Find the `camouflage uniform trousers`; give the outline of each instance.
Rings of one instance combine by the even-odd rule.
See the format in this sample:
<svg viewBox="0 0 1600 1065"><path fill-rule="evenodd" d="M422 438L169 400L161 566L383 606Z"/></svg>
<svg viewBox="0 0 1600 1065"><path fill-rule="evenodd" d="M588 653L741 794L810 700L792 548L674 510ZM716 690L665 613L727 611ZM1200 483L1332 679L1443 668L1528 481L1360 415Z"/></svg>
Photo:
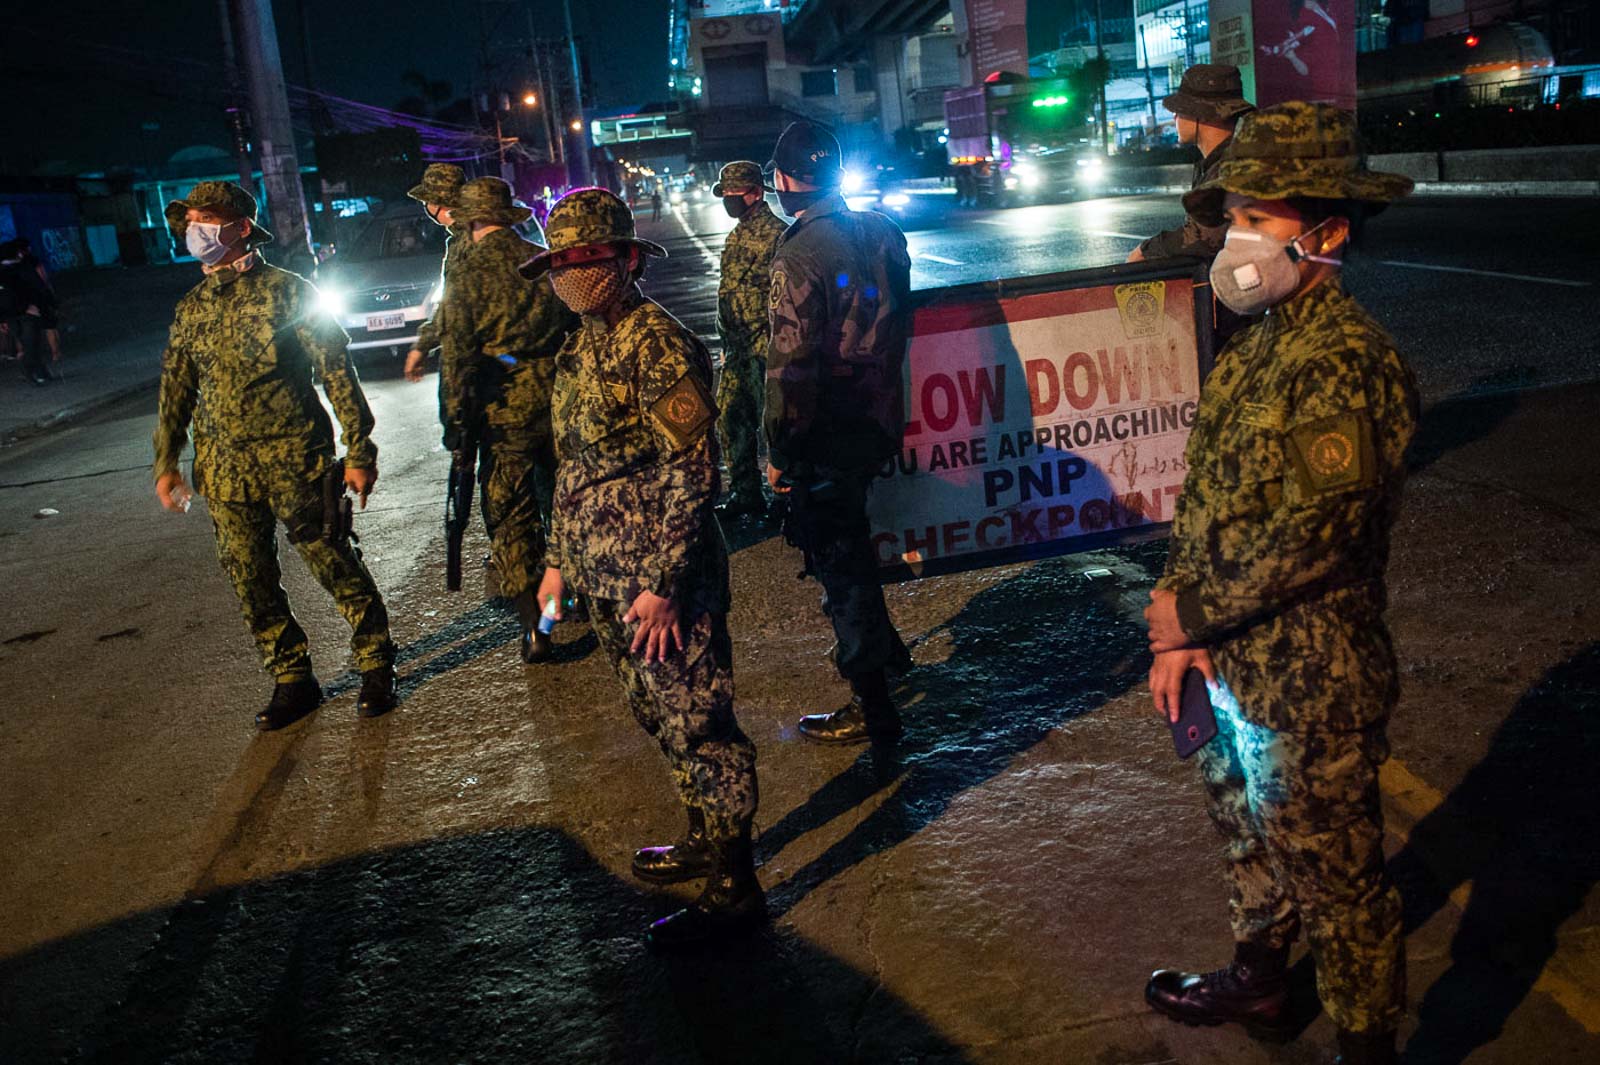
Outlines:
<svg viewBox="0 0 1600 1065"><path fill-rule="evenodd" d="M1277 731L1246 721L1232 692L1224 684L1211 693L1219 734L1199 752L1211 818L1225 840L1230 882L1230 917L1236 940L1277 948L1294 942L1303 923L1315 961L1319 996L1337 1026L1354 1032L1395 1030L1404 1012L1405 983L1401 897L1387 876L1382 847L1383 832L1377 769L1388 756L1384 722L1362 731Z"/></svg>
<svg viewBox="0 0 1600 1065"><path fill-rule="evenodd" d="M483 412L483 432L479 464L481 508L502 595L509 598L537 587L545 570L546 533L557 462L550 420L550 409L556 365L553 358L526 360L507 370L503 363L493 362L497 369L483 375L490 388Z"/></svg>
<svg viewBox="0 0 1600 1065"><path fill-rule="evenodd" d="M758 439L762 424L767 359L755 351L729 346L724 353L724 361L717 388L716 403L719 410L718 430L729 473L730 490L736 495L761 497L764 478L758 460Z"/></svg>
<svg viewBox="0 0 1600 1065"><path fill-rule="evenodd" d="M629 605L618 600L590 599L591 622L603 653L609 658L624 689L632 713L665 754L673 781L685 805L702 810L711 839L731 839L745 830L755 815L758 800L755 747L738 725L733 708L732 646L725 615L704 613L685 632L686 649L662 662L648 664L629 651L636 626L623 622Z"/></svg>
<svg viewBox="0 0 1600 1065"><path fill-rule="evenodd" d="M866 512L867 496L875 471L838 471L818 467L812 482L832 481L834 486L827 498L808 497L803 504L791 497L788 533L806 555L807 571L823 585L822 608L832 625L837 639L830 655L839 674L847 680L882 670L902 673L911 666L911 657L888 614Z"/></svg>
<svg viewBox="0 0 1600 1065"><path fill-rule="evenodd" d="M221 563L239 598L244 618L258 645L264 668L280 681L310 678L313 672L305 633L294 617L281 582L276 537L277 521L284 523L289 539L315 578L334 598L341 614L352 628L351 651L354 668L364 671L392 664L395 656L385 605L370 573L349 543L337 546L321 539L323 514L320 480L274 485L265 501L207 500Z"/></svg>

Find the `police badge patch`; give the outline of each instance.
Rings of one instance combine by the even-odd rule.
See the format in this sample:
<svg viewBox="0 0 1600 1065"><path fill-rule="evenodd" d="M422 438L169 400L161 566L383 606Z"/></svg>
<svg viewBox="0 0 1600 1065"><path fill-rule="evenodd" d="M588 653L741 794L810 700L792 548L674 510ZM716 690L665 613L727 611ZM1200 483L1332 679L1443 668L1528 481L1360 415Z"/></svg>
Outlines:
<svg viewBox="0 0 1600 1065"><path fill-rule="evenodd" d="M1289 434L1290 452L1298 479L1306 497L1373 483L1376 473L1371 444L1372 430L1370 420L1363 413L1347 413L1319 420L1296 428Z"/></svg>
<svg viewBox="0 0 1600 1065"><path fill-rule="evenodd" d="M704 434L715 420L716 410L711 398L694 375L685 374L651 406L650 411L657 422L679 448L697 441Z"/></svg>

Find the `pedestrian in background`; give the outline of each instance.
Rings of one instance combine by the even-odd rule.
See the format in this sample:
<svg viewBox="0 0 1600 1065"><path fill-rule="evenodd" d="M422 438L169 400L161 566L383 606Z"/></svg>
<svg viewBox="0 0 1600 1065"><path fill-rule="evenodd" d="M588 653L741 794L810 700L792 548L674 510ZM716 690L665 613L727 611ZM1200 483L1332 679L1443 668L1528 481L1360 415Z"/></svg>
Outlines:
<svg viewBox="0 0 1600 1065"><path fill-rule="evenodd" d="M662 204L662 195L659 185L652 189L651 197L652 221L659 221L661 216Z"/></svg>
<svg viewBox="0 0 1600 1065"><path fill-rule="evenodd" d="M1385 204L1410 192L1410 179L1364 169L1353 116L1327 105L1290 102L1249 115L1215 175L1185 197L1186 209L1210 215L1225 210L1232 226L1210 273L1219 298L1238 314L1266 316L1233 339L1206 380L1185 458L1189 471L1176 506L1167 566L1146 613L1154 659L1149 679L1157 708L1176 722L1184 676L1196 668L1208 679L1217 732L1198 756L1212 820L1226 841L1234 962L1213 972L1157 971L1145 993L1156 1010L1189 1024L1236 1022L1266 1030L1287 1026L1289 948L1304 929L1315 959L1320 1000L1337 1026L1343 1065L1395 1062L1394 1036L1404 1009L1402 902L1385 869L1377 770L1389 753L1386 725L1399 693L1396 659L1383 618L1390 537L1419 410L1414 376L1381 327L1345 292L1339 272L1352 227L1368 204Z"/></svg>
<svg viewBox="0 0 1600 1065"><path fill-rule="evenodd" d="M365 505L378 477L372 415L347 352L348 337L334 318L318 310L317 290L308 280L265 263L259 250L272 236L256 223L257 201L236 183L198 183L186 199L170 202L165 212L172 234L203 264L204 280L180 300L162 360L154 466L157 497L168 510L187 511L189 491L178 466L194 420L194 490L206 497L221 560L275 687L269 705L254 718L260 730L280 729L312 712L322 701L303 630L293 616L281 583L276 540L277 523L352 627L351 658L363 677L356 708L362 717L380 716L395 706L394 654L385 606L371 575L348 539L326 538L323 480L335 458L332 426L312 384L315 370L344 430L344 484Z"/></svg>
<svg viewBox="0 0 1600 1065"><path fill-rule="evenodd" d="M766 902L754 869L750 827L757 807L756 751L735 718L727 549L713 510L720 478L710 355L692 332L638 289L646 257L667 254L660 246L637 238L634 216L618 196L603 189L582 189L556 203L549 220L550 249L525 264L524 275L549 285L584 322L560 354L553 420L560 457L549 561L538 595L560 618L567 587L587 596L594 632L624 687L633 715L664 752L688 819L687 833L673 846L642 848L632 860L635 876L655 884L706 878L696 902L653 924L647 934L651 946L672 949L749 930L763 920Z"/></svg>
<svg viewBox="0 0 1600 1065"><path fill-rule="evenodd" d="M44 323L53 320L54 295L35 267L28 265L25 242L13 239L0 246L0 318L21 360L22 376L38 387L50 382L52 375L45 357Z"/></svg>
<svg viewBox="0 0 1600 1065"><path fill-rule="evenodd" d="M32 269L38 277L49 297L47 304L41 310L39 325L52 363L59 362L62 357L59 314L59 299L55 292L46 265L33 252L30 239L20 235L17 239L23 254L22 264L25 269ZM52 371L52 376L60 376Z"/></svg>
<svg viewBox="0 0 1600 1065"><path fill-rule="evenodd" d="M455 222L469 228L471 244L455 263L439 310L440 364L445 446L455 453L455 462L476 462L481 490L482 512L502 595L512 601L522 625L521 657L528 664L547 661L553 652L552 639L538 628L540 609L535 592L545 570L546 524L540 499L554 482L556 460L550 420L556 354L579 321L556 297L547 278L528 285L517 268L544 249L520 237L513 228L531 217L531 209L514 204L511 187L500 178L484 177L463 184L453 215ZM466 454L462 448L476 438L478 454Z"/></svg>
<svg viewBox="0 0 1600 1065"><path fill-rule="evenodd" d="M758 454L770 328L767 303L771 287L771 263L787 224L775 215L765 201L766 186L759 164L740 160L724 166L712 191L737 223L726 239L720 263L717 324L723 345L723 363L717 391L718 429L729 473L730 497L718 507L720 515L730 518L766 513L767 506Z"/></svg>
<svg viewBox="0 0 1600 1065"><path fill-rule="evenodd" d="M902 373L910 329L910 260L905 237L893 221L880 213L851 211L840 192L843 175L838 141L824 128L804 121L791 124L779 138L771 165L782 210L796 219L782 237L773 261L769 305L770 331L764 425L769 451L769 481L788 503L787 535L805 554L806 568L824 587L823 607L835 631L834 664L853 691L851 703L832 713L806 715L797 725L802 736L817 743L840 744L896 739L903 727L888 689L888 672L909 669L911 658L888 615L866 513L868 491L884 461L898 454L903 438L904 403Z"/></svg>

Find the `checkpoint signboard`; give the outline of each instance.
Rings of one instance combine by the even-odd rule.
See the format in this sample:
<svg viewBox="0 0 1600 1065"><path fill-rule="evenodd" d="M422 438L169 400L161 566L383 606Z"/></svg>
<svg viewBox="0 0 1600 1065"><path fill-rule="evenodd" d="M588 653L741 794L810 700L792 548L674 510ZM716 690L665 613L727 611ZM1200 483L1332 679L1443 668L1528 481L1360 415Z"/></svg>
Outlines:
<svg viewBox="0 0 1600 1065"><path fill-rule="evenodd" d="M1183 453L1211 355L1209 292L1188 262L1180 264L1134 264L919 292L905 374L907 413L902 452L882 469L868 499L873 541L885 580L905 579L1080 551L1165 533L1186 470Z"/></svg>

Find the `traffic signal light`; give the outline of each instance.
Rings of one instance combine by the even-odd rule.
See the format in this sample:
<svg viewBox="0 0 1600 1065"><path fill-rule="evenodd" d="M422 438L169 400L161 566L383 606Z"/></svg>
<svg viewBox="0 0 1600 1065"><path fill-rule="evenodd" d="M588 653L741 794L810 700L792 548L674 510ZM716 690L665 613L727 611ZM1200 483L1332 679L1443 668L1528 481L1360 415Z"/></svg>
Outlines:
<svg viewBox="0 0 1600 1065"><path fill-rule="evenodd" d="M1037 108L1052 108L1066 106L1070 101L1070 95L1061 95L1036 98L1032 102L1032 107Z"/></svg>

